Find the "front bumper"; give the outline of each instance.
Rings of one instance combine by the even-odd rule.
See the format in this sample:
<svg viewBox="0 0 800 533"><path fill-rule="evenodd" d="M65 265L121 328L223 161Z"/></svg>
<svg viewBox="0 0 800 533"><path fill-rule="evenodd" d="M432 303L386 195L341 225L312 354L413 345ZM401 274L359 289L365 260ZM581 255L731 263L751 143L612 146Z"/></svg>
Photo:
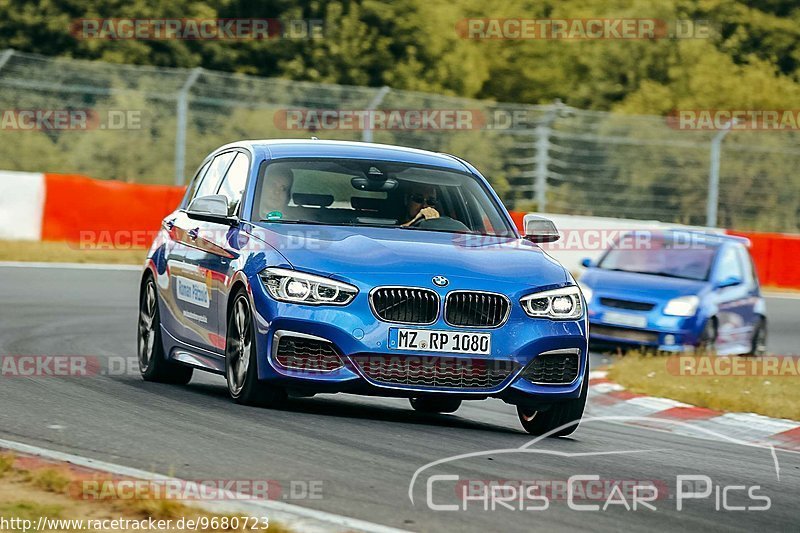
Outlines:
<svg viewBox="0 0 800 533"><path fill-rule="evenodd" d="M360 292L350 304L344 307L324 306L315 307L277 302L268 295L259 281L255 280L251 286L256 322L256 337L259 379L274 382L302 394L342 392L366 395L409 397L431 394L444 394L472 399L496 397L513 404L534 405L578 397L588 366L587 324L585 318L574 321L557 321L528 318L517 301L525 293L516 294L510 291L510 287L493 287L493 291L506 294L512 301L509 317L503 325L493 329L452 327L446 323L441 315L431 325L400 325L381 321L373 313L369 304L369 286L359 286ZM385 357L401 360L405 358L423 359L440 357L456 363L480 360L487 364L514 365L514 370L499 385L477 389L454 387L379 383L365 375L355 359ZM398 327L463 332L486 332L492 335L491 353L487 355L461 354L389 349L389 329ZM333 344L343 363L342 367L329 371L295 370L283 367L274 360L276 332L298 333L324 339ZM560 385L536 384L521 377L522 370L540 354L556 350L578 350L580 359L578 377L572 383ZM455 290L488 290L484 287L471 286L472 280L453 280L447 288L435 288L443 302L448 292ZM425 286L431 277L407 275L402 278L408 286ZM386 276L386 283L379 283L375 286L396 284L396 276Z"/></svg>
<svg viewBox="0 0 800 533"><path fill-rule="evenodd" d="M703 322L699 316L681 317L664 315L658 308L648 312L628 311L603 306L593 302L589 307L589 334L591 342L605 344L639 346L670 352L682 352L691 350L699 343ZM621 317L631 317L622 320Z"/></svg>

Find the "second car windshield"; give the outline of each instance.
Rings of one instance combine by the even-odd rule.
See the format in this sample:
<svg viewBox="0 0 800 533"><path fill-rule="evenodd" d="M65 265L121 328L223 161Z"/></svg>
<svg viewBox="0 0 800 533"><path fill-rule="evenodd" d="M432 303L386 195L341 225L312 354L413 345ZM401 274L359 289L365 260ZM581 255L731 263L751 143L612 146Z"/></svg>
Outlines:
<svg viewBox="0 0 800 533"><path fill-rule="evenodd" d="M656 275L697 280L707 280L718 246L717 244L696 242L688 243L680 243L667 239L652 239L645 245L640 242L630 247L625 247L618 244L607 252L598 265L601 268L605 269Z"/></svg>
<svg viewBox="0 0 800 533"><path fill-rule="evenodd" d="M419 230L467 233L513 237L513 230L484 186L474 176L452 170L376 160L310 159L277 160L262 168L256 190L252 218L263 222L392 227Z"/></svg>

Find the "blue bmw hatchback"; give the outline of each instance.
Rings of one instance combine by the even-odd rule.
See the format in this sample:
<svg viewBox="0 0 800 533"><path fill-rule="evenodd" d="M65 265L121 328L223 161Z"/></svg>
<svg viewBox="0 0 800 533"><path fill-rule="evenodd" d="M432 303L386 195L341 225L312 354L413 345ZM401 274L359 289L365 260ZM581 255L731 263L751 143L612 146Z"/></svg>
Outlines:
<svg viewBox="0 0 800 533"><path fill-rule="evenodd" d="M700 348L722 354L762 354L766 352L767 326L765 307L753 262L748 250L749 241L743 238L683 230L669 230L625 235L595 263L585 260L586 271L580 281L588 303L591 341L604 344L637 345L664 351L678 352Z"/></svg>
<svg viewBox="0 0 800 533"><path fill-rule="evenodd" d="M414 410L447 414L458 409L463 400L496 397L516 406L522 426L532 434L567 435L574 430L583 413L587 390L587 321L584 298L571 275L535 243L557 239L552 222L531 218L522 238L492 188L473 166L453 156L387 145L325 141L272 140L239 142L219 148L204 160L178 209L167 217L149 252L141 282L138 351L141 374L148 381L188 383L195 368L225 375L230 396L239 403L272 406L288 397L340 392L409 398Z"/></svg>

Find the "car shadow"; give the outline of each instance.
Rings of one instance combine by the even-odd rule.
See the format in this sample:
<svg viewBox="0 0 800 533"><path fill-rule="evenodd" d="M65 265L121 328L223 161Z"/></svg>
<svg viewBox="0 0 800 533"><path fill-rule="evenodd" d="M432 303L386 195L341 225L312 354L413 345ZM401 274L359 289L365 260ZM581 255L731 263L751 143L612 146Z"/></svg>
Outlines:
<svg viewBox="0 0 800 533"><path fill-rule="evenodd" d="M130 385L167 398L185 402L187 393L202 398L208 401L189 400L189 403L201 406L205 409L212 408L226 409L230 414L239 413L250 421L261 417L266 421L282 413L317 415L329 417L409 424L437 427L443 427L511 434L531 438L524 430L502 425L479 421L453 414L431 414L414 411L410 406L407 407L369 404L369 400L373 397L346 395L320 395L308 398L290 398L279 407L266 408L237 405L230 400L225 386L206 382L192 382L187 385L170 385L131 380Z"/></svg>

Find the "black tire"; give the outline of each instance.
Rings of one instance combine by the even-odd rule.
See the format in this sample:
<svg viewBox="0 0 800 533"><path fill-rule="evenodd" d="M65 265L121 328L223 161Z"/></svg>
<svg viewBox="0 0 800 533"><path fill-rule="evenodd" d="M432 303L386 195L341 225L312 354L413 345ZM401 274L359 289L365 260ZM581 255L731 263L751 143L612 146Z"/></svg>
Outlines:
<svg viewBox="0 0 800 533"><path fill-rule="evenodd" d="M441 397L421 396L423 397L411 398L409 400L411 405L414 410L426 413L452 413L458 410L461 406L462 400L454 398L445 397Z"/></svg>
<svg viewBox="0 0 800 533"><path fill-rule="evenodd" d="M716 349L716 342L718 334L716 320L712 317L708 319L700 336L698 348L705 353L714 353Z"/></svg>
<svg viewBox="0 0 800 533"><path fill-rule="evenodd" d="M519 406L517 408L517 413L521 424L528 433L537 436L546 434L553 430L571 422L575 422L547 436L560 437L570 435L578 428L579 422L583 415L588 391L588 372L583 381L579 398L553 404L549 409L540 411Z"/></svg>
<svg viewBox="0 0 800 533"><path fill-rule="evenodd" d="M149 275L143 284L140 296L139 313L137 332L137 355L141 376L146 381L176 384L188 384L193 374L193 368L167 360L164 350L161 333L158 295L153 277Z"/></svg>
<svg viewBox="0 0 800 533"><path fill-rule="evenodd" d="M751 343L751 351L746 355L755 356L762 356L767 354L767 350L766 346L767 342L767 322L765 317L761 317L754 331Z"/></svg>
<svg viewBox="0 0 800 533"><path fill-rule="evenodd" d="M255 334L250 303L244 291L239 291L234 296L228 319L225 356L226 379L229 395L236 403L253 406L272 407L280 405L286 398L286 393L284 389L267 385L258 380L257 362L255 342Z"/></svg>

